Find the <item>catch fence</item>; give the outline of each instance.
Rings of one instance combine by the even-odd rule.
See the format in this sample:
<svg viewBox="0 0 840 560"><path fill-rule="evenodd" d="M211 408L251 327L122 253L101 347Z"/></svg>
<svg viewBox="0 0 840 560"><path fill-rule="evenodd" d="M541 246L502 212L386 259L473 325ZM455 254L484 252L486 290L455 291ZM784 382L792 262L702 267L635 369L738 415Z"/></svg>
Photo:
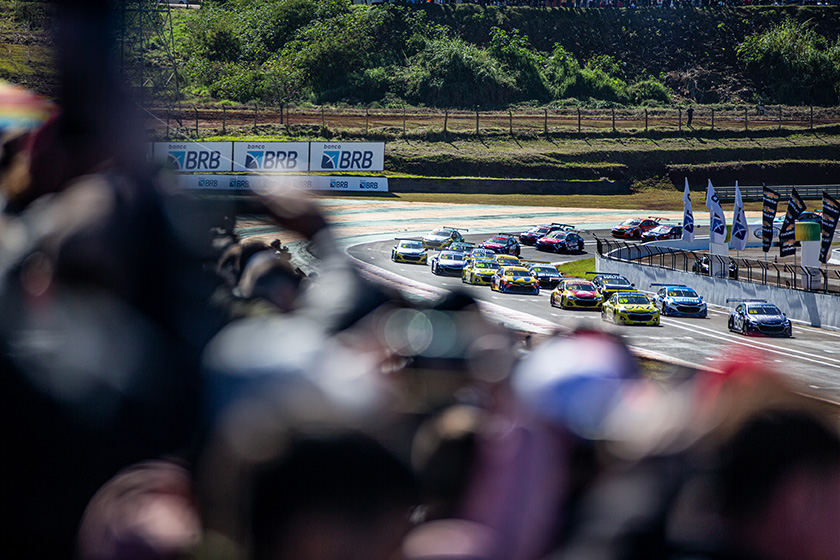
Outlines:
<svg viewBox="0 0 840 560"><path fill-rule="evenodd" d="M769 106L760 110L746 106L726 108L697 107L689 122L688 111L681 108L632 108L590 109L570 108L497 111L478 110L402 109L358 109L325 107L265 106L255 104L235 106L194 106L173 114L162 108L148 110L147 127L155 132L157 139L194 137L250 128L257 133L266 128L307 128L326 131L338 131L358 135L414 135L434 133L449 133L459 135L506 134L513 136L579 134L587 135L650 132L673 134L678 133L726 131L802 131L840 124L840 107L829 108Z"/></svg>
<svg viewBox="0 0 840 560"><path fill-rule="evenodd" d="M827 266L823 268L805 267L797 264L773 262L765 260L728 257L701 252L677 249L655 245L638 244L605 239L596 237L598 255L604 258L646 266L704 275L712 275L737 281L797 290L840 295L840 266Z"/></svg>

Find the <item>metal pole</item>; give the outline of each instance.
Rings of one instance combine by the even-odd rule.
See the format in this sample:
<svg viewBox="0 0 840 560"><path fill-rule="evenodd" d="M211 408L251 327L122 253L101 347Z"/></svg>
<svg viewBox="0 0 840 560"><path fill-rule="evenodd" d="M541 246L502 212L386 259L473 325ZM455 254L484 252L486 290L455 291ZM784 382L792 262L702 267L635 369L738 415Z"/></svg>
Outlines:
<svg viewBox="0 0 840 560"><path fill-rule="evenodd" d="M682 107L678 108L679 113L678 120L678 131L681 132L682 128L682 112L681 108Z"/></svg>
<svg viewBox="0 0 840 560"><path fill-rule="evenodd" d="M196 107L194 105L195 119L195 134L197 138L198 136L198 111Z"/></svg>
<svg viewBox="0 0 840 560"><path fill-rule="evenodd" d="M447 132L448 120L448 109L445 110L445 115L443 131L446 132Z"/></svg>
<svg viewBox="0 0 840 560"><path fill-rule="evenodd" d="M325 121L324 112L324 108L325 107L321 106L322 128L325 128Z"/></svg>
<svg viewBox="0 0 840 560"><path fill-rule="evenodd" d="M256 131L257 127L257 112L258 110L256 102L254 105L254 131Z"/></svg>
<svg viewBox="0 0 840 560"><path fill-rule="evenodd" d="M476 136L479 136L479 109L480 108L476 107L475 114L476 132Z"/></svg>
<svg viewBox="0 0 840 560"><path fill-rule="evenodd" d="M404 105L403 110L403 136L407 135L406 134L406 110Z"/></svg>
<svg viewBox="0 0 840 560"><path fill-rule="evenodd" d="M814 124L814 111L813 104L810 108L810 129L813 130Z"/></svg>
<svg viewBox="0 0 840 560"><path fill-rule="evenodd" d="M369 110L370 109L366 108L365 119L365 132L366 136L368 134L369 126Z"/></svg>
<svg viewBox="0 0 840 560"><path fill-rule="evenodd" d="M780 104L779 109L778 128L780 131L782 127L782 107Z"/></svg>
<svg viewBox="0 0 840 560"><path fill-rule="evenodd" d="M222 133L225 134L226 130L226 106L223 105L223 120Z"/></svg>
<svg viewBox="0 0 840 560"><path fill-rule="evenodd" d="M615 125L615 112L614 108L611 109L612 127L612 132L614 133L616 132Z"/></svg>
<svg viewBox="0 0 840 560"><path fill-rule="evenodd" d="M646 107L645 112L645 131L648 132L648 110Z"/></svg>
<svg viewBox="0 0 840 560"><path fill-rule="evenodd" d="M510 135L513 136L512 121L512 113L513 112L509 111L509 123Z"/></svg>
<svg viewBox="0 0 840 560"><path fill-rule="evenodd" d="M544 109L544 133L547 137L548 134L547 117L547 109Z"/></svg>
<svg viewBox="0 0 840 560"><path fill-rule="evenodd" d="M714 110L712 107L711 112L711 130L714 131Z"/></svg>
<svg viewBox="0 0 840 560"><path fill-rule="evenodd" d="M578 125L578 133L582 132L581 131L581 112L580 108L577 109Z"/></svg>
<svg viewBox="0 0 840 560"><path fill-rule="evenodd" d="M747 131L748 131L748 111L747 107L744 107L744 126L745 126L744 130Z"/></svg>

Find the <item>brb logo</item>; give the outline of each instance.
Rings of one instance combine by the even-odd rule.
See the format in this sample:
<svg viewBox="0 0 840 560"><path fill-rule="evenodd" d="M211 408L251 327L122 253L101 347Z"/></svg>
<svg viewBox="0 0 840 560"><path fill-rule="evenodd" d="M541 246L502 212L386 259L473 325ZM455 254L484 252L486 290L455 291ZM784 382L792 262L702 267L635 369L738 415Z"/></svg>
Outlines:
<svg viewBox="0 0 840 560"><path fill-rule="evenodd" d="M327 149L333 146L325 146L323 153L321 164L321 169L348 170L357 170L368 169L372 168L374 152L369 150L341 150L339 145L334 147L339 149Z"/></svg>
<svg viewBox="0 0 840 560"><path fill-rule="evenodd" d="M245 165L245 169L264 170L272 170L281 169L283 170L296 169L298 162L298 153L294 151L250 150L246 152Z"/></svg>
<svg viewBox="0 0 840 560"><path fill-rule="evenodd" d="M694 224L693 215L691 211L687 210L684 217L684 224L683 229L689 233L693 233L694 229Z"/></svg>
<svg viewBox="0 0 840 560"><path fill-rule="evenodd" d="M203 170L207 171L219 169L221 164L221 153L217 151L203 150L199 151L183 149L185 150L169 150L167 159L168 164L178 171L192 171Z"/></svg>

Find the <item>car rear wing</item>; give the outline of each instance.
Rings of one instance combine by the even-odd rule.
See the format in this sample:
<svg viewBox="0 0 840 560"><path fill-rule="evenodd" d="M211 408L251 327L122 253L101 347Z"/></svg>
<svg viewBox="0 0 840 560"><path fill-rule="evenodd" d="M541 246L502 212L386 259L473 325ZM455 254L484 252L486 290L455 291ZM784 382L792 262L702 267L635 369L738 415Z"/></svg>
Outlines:
<svg viewBox="0 0 840 560"><path fill-rule="evenodd" d="M650 283L652 284L648 284L652 287L656 286L663 287L684 288L690 288L689 286L685 285L674 284L666 283Z"/></svg>
<svg viewBox="0 0 840 560"><path fill-rule="evenodd" d="M396 237L398 238L393 238L398 241L404 241L402 240L409 241L414 241L423 242L422 238L414 237Z"/></svg>
<svg viewBox="0 0 840 560"><path fill-rule="evenodd" d="M733 298L730 298L726 299L727 304L728 303L744 303L751 302L762 303L766 303L768 302L764 299L753 299Z"/></svg>

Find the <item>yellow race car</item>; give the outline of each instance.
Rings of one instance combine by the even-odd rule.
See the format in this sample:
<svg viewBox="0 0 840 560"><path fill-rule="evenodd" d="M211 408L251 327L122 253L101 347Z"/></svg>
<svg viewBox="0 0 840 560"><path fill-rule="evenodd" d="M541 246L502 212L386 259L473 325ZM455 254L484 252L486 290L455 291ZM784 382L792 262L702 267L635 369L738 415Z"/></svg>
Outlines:
<svg viewBox="0 0 840 560"><path fill-rule="evenodd" d="M527 268L520 266L502 266L496 272L491 280L491 290L507 293L528 294L539 295L540 289L538 281Z"/></svg>
<svg viewBox="0 0 840 560"><path fill-rule="evenodd" d="M513 255L505 254L495 254L494 259L502 266L521 266L522 264L519 258Z"/></svg>
<svg viewBox="0 0 840 560"><path fill-rule="evenodd" d="M492 277L500 267L499 263L491 259L473 259L468 261L462 272L462 282L477 285L490 285Z"/></svg>
<svg viewBox="0 0 840 560"><path fill-rule="evenodd" d="M552 292L550 298L551 305L565 309L575 308L582 309L597 309L601 307L603 298L592 282L579 278L570 278L568 279L562 279L558 286Z"/></svg>
<svg viewBox="0 0 840 560"><path fill-rule="evenodd" d="M615 292L602 305L600 318L604 321L610 320L616 324L658 326L660 322L660 311L646 295L639 292Z"/></svg>

